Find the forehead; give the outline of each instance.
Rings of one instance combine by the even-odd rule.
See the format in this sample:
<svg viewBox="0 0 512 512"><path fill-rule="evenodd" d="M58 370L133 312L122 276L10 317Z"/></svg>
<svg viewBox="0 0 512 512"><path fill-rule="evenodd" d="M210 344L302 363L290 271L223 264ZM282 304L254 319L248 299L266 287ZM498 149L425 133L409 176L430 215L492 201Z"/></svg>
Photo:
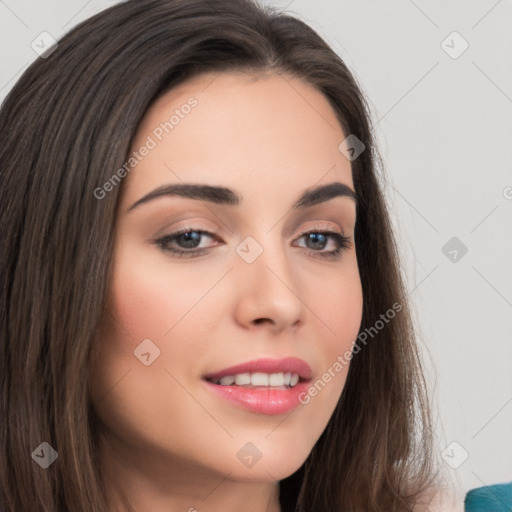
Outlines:
<svg viewBox="0 0 512 512"><path fill-rule="evenodd" d="M297 78L273 72L257 73L223 72L198 75L163 94L149 108L137 130L130 153L139 151L145 147L150 148L143 157L133 161L132 170L123 185L125 200L136 200L137 196L165 183L193 182L217 185L221 183L241 191L242 196L264 194L270 197L275 193L295 195L295 191L310 187L321 181L340 181L353 188L350 162L337 148L345 136L330 103L314 86Z"/></svg>

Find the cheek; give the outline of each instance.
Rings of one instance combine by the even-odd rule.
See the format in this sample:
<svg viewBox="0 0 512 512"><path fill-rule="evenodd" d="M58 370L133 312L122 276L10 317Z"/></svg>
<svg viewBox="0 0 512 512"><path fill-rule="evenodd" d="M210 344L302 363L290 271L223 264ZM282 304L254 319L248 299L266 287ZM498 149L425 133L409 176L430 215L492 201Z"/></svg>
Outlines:
<svg viewBox="0 0 512 512"><path fill-rule="evenodd" d="M91 388L97 398L114 387L129 389L132 382L135 390L126 391L126 396L131 396L135 404L143 390L160 389L170 390L174 387L169 382L170 376L163 370L168 369L181 380L200 358L204 345L199 340L207 337L199 335L208 332L208 320L204 310L212 305L208 300L201 301L212 287L211 279L217 279L214 274L204 278L204 273L185 271L178 265L168 265L164 258L148 262L132 247L128 250L120 251L111 284L107 306L102 324L97 334L96 348L98 356L92 368ZM146 367L136 356L150 351L149 360L155 359ZM148 400L140 400L140 404L144 403L151 410ZM223 303L216 301L217 308ZM117 386L122 378L122 386Z"/></svg>
<svg viewBox="0 0 512 512"><path fill-rule="evenodd" d="M110 309L117 321L134 340L142 340L146 338L165 340L171 336L170 332L177 326L181 329L186 324L190 323L191 317L197 314L194 308L211 287L211 283L199 272L184 272L179 265L166 264L165 260L160 259L156 264L142 264L134 256L123 255L112 283Z"/></svg>
<svg viewBox="0 0 512 512"><path fill-rule="evenodd" d="M304 405L304 413L308 416L309 433L322 431L328 422L338 402L344 388L348 371L352 358L352 346L357 337L361 324L363 308L363 297L361 281L354 253L354 259L347 259L346 264L337 278L323 279L318 279L317 283L329 282L328 286L323 293L319 293L318 289L311 288L309 292L309 299L314 301L309 305L313 315L311 321L318 326L317 336L318 344L315 348L322 347L317 353L320 358L316 378L311 384L307 392L301 400ZM307 286L312 286L312 281Z"/></svg>
<svg viewBox="0 0 512 512"><path fill-rule="evenodd" d="M339 278L325 280L328 284L323 294L316 291L310 295L316 297L315 312L324 328L325 335L324 340L327 351L332 358L349 349L357 337L360 327L363 309L363 297L361 281L355 256L347 264L347 266L339 274Z"/></svg>
<svg viewBox="0 0 512 512"><path fill-rule="evenodd" d="M169 374L175 375L180 383L184 381L183 375L191 369L199 353L198 347L186 342L193 339L194 321L190 311L204 287L185 278L182 273L169 271L153 265L136 264L135 258L125 255L117 264L111 285L106 315L97 336L96 345L99 353L90 371L91 395L97 415L108 428L133 445L156 447L166 445L177 452L193 432L193 421L185 421L197 405ZM151 359L158 352L157 357L147 367L135 355L144 340ZM168 441L168 432L173 431L174 441ZM155 345L147 345L147 338Z"/></svg>
<svg viewBox="0 0 512 512"><path fill-rule="evenodd" d="M321 307L324 322L329 326L328 333L325 339L325 354L327 358L324 362L324 372L320 377L326 387L330 388L329 407L333 409L343 389L351 360L353 344L357 338L361 324L363 308L363 297L361 281L356 265L351 272L345 272L339 280L334 282L330 292L322 296Z"/></svg>

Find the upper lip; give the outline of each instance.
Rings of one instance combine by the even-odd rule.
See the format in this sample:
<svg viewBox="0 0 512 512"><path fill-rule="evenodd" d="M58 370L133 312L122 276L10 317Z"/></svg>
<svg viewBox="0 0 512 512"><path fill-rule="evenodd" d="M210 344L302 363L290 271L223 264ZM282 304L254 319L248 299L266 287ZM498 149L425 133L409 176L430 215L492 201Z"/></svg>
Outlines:
<svg viewBox="0 0 512 512"><path fill-rule="evenodd" d="M309 364L299 358L293 357L288 358L278 359L263 358L250 361L226 368L216 372L206 374L203 378L210 380L219 379L228 375L234 375L244 373L254 373L258 372L271 374L274 373L293 373L297 374L301 380L311 380L312 376L312 370Z"/></svg>

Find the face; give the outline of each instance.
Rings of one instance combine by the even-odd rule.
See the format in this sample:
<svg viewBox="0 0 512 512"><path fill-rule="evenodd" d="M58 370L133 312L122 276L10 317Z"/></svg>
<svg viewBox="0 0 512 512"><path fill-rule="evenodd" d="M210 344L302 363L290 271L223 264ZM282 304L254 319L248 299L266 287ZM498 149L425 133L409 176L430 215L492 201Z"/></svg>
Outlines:
<svg viewBox="0 0 512 512"><path fill-rule="evenodd" d="M184 479L214 472L238 480L270 481L286 478L301 466L330 419L345 384L348 367L335 364L356 340L362 316L362 294L354 237L357 205L345 190L354 189L350 163L337 147L346 138L326 98L311 86L295 78L271 74L202 74L162 95L147 112L133 141L131 167L122 181L122 191L118 205L113 273L104 317L99 327L95 346L97 357L91 367L91 395L100 430L126 464L153 465ZM300 199L307 191L334 184L321 193ZM161 188L187 184L200 186L184 190Z"/></svg>

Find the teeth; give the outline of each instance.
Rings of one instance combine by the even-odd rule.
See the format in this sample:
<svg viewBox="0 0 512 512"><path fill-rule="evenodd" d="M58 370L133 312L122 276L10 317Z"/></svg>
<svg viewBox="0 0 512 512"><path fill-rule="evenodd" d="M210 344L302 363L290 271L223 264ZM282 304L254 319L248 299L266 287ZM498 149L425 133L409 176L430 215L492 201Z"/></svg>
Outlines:
<svg viewBox="0 0 512 512"><path fill-rule="evenodd" d="M232 385L235 381L235 377L233 376L225 376L219 379L219 383L222 385Z"/></svg>
<svg viewBox="0 0 512 512"><path fill-rule="evenodd" d="M251 376L251 384L254 386L268 386L269 384L269 375L264 373L253 373Z"/></svg>
<svg viewBox="0 0 512 512"><path fill-rule="evenodd" d="M282 373L278 373L274 374L270 374L268 377L268 382L270 386L284 386L284 374Z"/></svg>
<svg viewBox="0 0 512 512"><path fill-rule="evenodd" d="M299 376L295 373L274 373L270 374L258 372L253 373L244 373L233 375L228 375L224 376L219 379L214 379L213 382L217 384L228 386L235 384L238 386L259 386L282 387L294 387L299 381Z"/></svg>
<svg viewBox="0 0 512 512"><path fill-rule="evenodd" d="M251 384L251 374L249 373L245 373L241 374L238 374L234 376L236 385L247 385Z"/></svg>

